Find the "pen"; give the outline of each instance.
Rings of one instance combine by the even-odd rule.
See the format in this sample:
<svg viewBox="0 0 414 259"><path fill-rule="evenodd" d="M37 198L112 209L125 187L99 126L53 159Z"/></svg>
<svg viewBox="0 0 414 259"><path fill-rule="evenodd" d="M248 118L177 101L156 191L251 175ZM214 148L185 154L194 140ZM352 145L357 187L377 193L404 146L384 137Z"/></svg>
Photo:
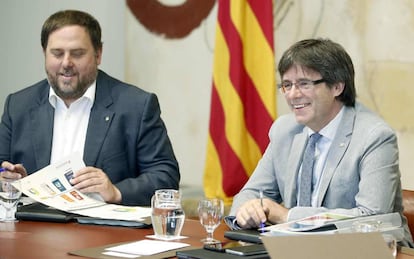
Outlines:
<svg viewBox="0 0 414 259"><path fill-rule="evenodd" d="M6 171L8 169L1 167L0 168L0 172Z"/></svg>
<svg viewBox="0 0 414 259"><path fill-rule="evenodd" d="M263 192L260 188L259 194L260 202L262 208L263 210ZM264 228L265 226L265 222L261 222L260 224L260 228ZM262 230L263 232L263 229Z"/></svg>

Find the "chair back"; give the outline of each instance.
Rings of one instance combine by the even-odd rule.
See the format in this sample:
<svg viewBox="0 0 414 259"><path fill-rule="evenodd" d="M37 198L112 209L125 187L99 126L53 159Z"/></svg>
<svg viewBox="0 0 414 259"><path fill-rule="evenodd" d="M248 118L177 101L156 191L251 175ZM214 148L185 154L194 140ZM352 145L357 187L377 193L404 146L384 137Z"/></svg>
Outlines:
<svg viewBox="0 0 414 259"><path fill-rule="evenodd" d="M407 219L409 228L412 235L414 235L414 191L412 190L404 190L402 191L403 197L403 202L404 210L403 212Z"/></svg>

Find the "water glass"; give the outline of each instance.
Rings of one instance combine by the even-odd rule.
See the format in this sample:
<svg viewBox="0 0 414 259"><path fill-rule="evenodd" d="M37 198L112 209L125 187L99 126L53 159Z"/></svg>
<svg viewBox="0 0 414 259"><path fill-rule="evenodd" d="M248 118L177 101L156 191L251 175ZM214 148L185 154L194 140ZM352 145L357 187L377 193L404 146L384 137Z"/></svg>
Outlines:
<svg viewBox="0 0 414 259"><path fill-rule="evenodd" d="M168 189L161 189L156 191L151 200L151 204L152 212L151 218L155 236L160 239L173 239L179 237L184 223L185 218L185 214L181 202L181 194L178 190Z"/></svg>
<svg viewBox="0 0 414 259"><path fill-rule="evenodd" d="M373 232L381 232L381 228L382 222L378 221L364 221L360 222L355 222L352 227L353 232L360 232L364 233ZM392 234L382 233L382 236L387 246L391 251L392 256L396 259L397 251L397 243L396 239Z"/></svg>
<svg viewBox="0 0 414 259"><path fill-rule="evenodd" d="M5 217L0 220L9 222L12 221L16 221L15 214L17 207L17 205L19 201L22 194L20 186L20 180L4 178L0 178L0 202L6 213L5 212Z"/></svg>
<svg viewBox="0 0 414 259"><path fill-rule="evenodd" d="M352 228L353 232L360 232L365 233L372 232L376 232L380 231L381 223L382 222L376 221L362 221L360 222L358 221L353 223Z"/></svg>
<svg viewBox="0 0 414 259"><path fill-rule="evenodd" d="M224 205L223 200L215 198L213 199L204 199L200 200L198 206L198 210L200 222L205 228L207 233L207 237L201 240L203 243L208 244L215 243L219 243L220 241L213 238L214 231L221 222L224 212Z"/></svg>
<svg viewBox="0 0 414 259"><path fill-rule="evenodd" d="M391 251L392 256L395 258L396 258L397 254L397 242L395 237L391 234L382 234L384 240L387 246Z"/></svg>

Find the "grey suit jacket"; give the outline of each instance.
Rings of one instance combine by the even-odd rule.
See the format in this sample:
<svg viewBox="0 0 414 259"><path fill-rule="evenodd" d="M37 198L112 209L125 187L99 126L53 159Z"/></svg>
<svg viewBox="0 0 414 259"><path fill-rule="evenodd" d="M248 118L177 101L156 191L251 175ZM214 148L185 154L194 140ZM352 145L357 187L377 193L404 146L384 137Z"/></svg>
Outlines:
<svg viewBox="0 0 414 259"><path fill-rule="evenodd" d="M99 71L96 84L96 92L95 101L91 111L84 148L84 161L87 166L94 166L103 170L122 193L122 203L126 205L149 205L151 197L156 189L165 188L171 188L178 189L180 177L178 165L164 124L160 116L160 107L156 96L134 86L126 84L108 75L102 71ZM23 163L29 174L49 165L50 161L54 120L54 110L48 100L49 86L46 79L7 97L0 126L0 161L10 161L14 163Z"/></svg>
<svg viewBox="0 0 414 259"><path fill-rule="evenodd" d="M258 193L261 188L264 192L266 197L270 198L290 209L289 214L289 221L328 211L356 216L362 216L394 212L399 212L403 218L407 240L411 241L411 236L406 225L406 220L402 213L402 199L397 140L395 133L382 119L357 102L355 107L345 107L343 117L335 137L330 148L321 180L319 192L317 196L317 207L297 207L297 178L307 137L307 133L303 125L297 123L293 114L285 115L277 119L272 126L269 134L270 142L262 158L246 184L234 199L230 215L235 215L239 207L248 200L258 197Z"/></svg>

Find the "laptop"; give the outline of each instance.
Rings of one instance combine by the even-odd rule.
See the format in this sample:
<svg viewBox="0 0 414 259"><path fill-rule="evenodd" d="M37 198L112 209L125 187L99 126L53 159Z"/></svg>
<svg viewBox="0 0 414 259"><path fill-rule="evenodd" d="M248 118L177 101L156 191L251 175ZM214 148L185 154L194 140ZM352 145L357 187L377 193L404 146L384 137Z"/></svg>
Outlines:
<svg viewBox="0 0 414 259"><path fill-rule="evenodd" d="M54 222L63 223L73 221L79 215L67 212L56 209L38 202L35 202L30 204L19 206L16 211L15 215L16 219L20 220L35 221Z"/></svg>
<svg viewBox="0 0 414 259"><path fill-rule="evenodd" d="M319 259L350 259L392 259L393 257L390 250L386 245L380 232L372 232L370 233L354 233L332 234L308 234L289 236L263 236L262 239L267 251L272 258L287 258L292 259L296 258Z"/></svg>

